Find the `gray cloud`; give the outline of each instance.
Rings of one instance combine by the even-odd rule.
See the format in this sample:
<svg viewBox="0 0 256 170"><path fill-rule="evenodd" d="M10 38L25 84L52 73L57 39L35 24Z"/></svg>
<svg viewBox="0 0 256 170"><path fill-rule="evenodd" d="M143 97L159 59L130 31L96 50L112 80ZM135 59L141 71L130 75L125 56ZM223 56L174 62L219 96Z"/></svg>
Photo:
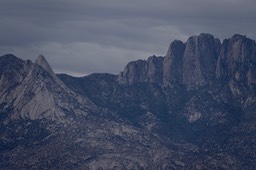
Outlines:
<svg viewBox="0 0 256 170"><path fill-rule="evenodd" d="M83 74L88 74L94 72L105 72L118 73L129 61L141 58L146 58L150 55L165 55L170 42L176 39L180 39L184 41L190 36L204 32L210 33L221 39L227 38L236 33L244 34L251 38L256 39L255 31L256 25L256 0L195 0L191 1L185 0L131 0L127 1L123 0L55 0L1 0L0 5L0 17L1 21L0 34L0 55L7 53L13 53L22 58L34 60L39 53L44 54L56 72L65 72L78 75Z"/></svg>

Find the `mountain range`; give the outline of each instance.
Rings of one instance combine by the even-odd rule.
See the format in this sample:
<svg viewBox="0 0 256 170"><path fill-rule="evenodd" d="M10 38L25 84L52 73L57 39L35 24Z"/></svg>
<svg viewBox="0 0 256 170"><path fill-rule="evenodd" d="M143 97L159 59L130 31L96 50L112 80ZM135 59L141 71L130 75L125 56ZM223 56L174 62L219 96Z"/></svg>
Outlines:
<svg viewBox="0 0 256 170"><path fill-rule="evenodd" d="M119 75L104 73L96 73L82 77L75 77L65 74L55 74L43 55L39 55L35 62L20 59L10 53L0 57L0 163L1 169L153 169L256 169L256 44L254 40L238 34L222 41L209 34L202 33L196 36L189 37L186 42L176 40L171 43L165 56L152 56L145 60L131 61Z"/></svg>

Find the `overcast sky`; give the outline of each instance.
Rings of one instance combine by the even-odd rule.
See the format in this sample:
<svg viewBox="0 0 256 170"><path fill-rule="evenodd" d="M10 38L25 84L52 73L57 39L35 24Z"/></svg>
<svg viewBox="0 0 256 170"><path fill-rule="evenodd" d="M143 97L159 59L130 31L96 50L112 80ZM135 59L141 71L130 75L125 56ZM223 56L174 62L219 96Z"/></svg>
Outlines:
<svg viewBox="0 0 256 170"><path fill-rule="evenodd" d="M186 41L189 36L201 33L210 33L222 40L230 37L237 32L255 40L256 38L256 0L0 0L0 55L8 53L12 53L20 58L34 60L39 54L43 54L56 72L63 72L78 76L96 72L100 73L105 72L117 74L121 71L129 61L140 59L145 59L152 55L163 56L166 54L170 42L176 39Z"/></svg>

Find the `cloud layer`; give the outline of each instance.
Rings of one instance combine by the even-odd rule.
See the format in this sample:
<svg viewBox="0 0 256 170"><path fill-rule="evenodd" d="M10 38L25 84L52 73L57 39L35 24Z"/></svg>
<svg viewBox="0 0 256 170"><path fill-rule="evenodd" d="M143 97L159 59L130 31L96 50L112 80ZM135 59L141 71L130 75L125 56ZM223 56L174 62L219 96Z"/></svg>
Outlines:
<svg viewBox="0 0 256 170"><path fill-rule="evenodd" d="M75 75L80 75L89 74L95 72L108 72L118 74L129 61L141 58L144 59L151 55L165 55L170 42L175 39L179 39L185 41L189 36L198 34L202 32L210 33L221 39L227 38L236 33L244 34L251 38L256 39L256 0L195 0L191 1L185 0L131 0L127 1L123 0L46 0L42 1L36 0L1 0L0 5L0 17L1 21L0 32L0 55L7 53L13 53L21 58L34 60L40 52L46 57L56 72L64 72Z"/></svg>

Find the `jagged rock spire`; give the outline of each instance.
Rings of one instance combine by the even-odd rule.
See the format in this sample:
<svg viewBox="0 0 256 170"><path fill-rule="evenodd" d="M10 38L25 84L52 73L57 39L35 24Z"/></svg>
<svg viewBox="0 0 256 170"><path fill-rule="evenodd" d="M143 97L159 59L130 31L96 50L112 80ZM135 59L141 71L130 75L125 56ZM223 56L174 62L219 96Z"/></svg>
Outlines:
<svg viewBox="0 0 256 170"><path fill-rule="evenodd" d="M164 85L175 83L187 85L201 85L207 82L211 78L215 76L215 72L217 61L219 54L221 46L220 40L215 38L209 34L201 34L198 36L193 36L189 38L185 43L176 40L172 42L168 50L167 54L164 58L158 57L157 59L144 61L144 63L141 67L137 69L133 69L138 62L130 62L127 66L124 72L120 73L118 81L122 84L132 84L138 82L147 82L156 83ZM131 79L129 75L133 75L133 77L141 77L138 79ZM149 62L153 62L154 67L148 67L148 65L153 65ZM129 72L126 72L127 68L129 68ZM158 77L157 79L154 77Z"/></svg>
<svg viewBox="0 0 256 170"><path fill-rule="evenodd" d="M49 73L54 73L51 67L45 58L41 53L37 58L35 62L35 64L39 65L41 67L46 71Z"/></svg>

